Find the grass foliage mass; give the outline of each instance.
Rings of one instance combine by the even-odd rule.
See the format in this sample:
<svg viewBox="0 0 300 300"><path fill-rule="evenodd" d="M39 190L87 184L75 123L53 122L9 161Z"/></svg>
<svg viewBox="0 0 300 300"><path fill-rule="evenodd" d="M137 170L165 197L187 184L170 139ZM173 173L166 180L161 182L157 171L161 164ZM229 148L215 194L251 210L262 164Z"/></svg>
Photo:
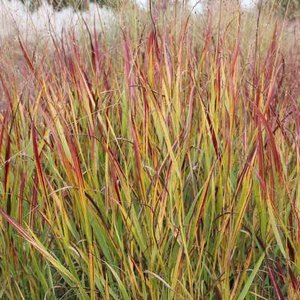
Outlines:
<svg viewBox="0 0 300 300"><path fill-rule="evenodd" d="M33 42L20 34L3 38L0 49L0 164L0 299L298 299L300 288L300 140L299 39L290 22L264 10L243 12L237 6L219 7L195 15L180 1L167 7L155 5L148 10L141 10L131 4L117 12L111 28L102 31L96 26L82 22L82 31L76 32L70 28L59 35L50 34L48 38Z"/></svg>

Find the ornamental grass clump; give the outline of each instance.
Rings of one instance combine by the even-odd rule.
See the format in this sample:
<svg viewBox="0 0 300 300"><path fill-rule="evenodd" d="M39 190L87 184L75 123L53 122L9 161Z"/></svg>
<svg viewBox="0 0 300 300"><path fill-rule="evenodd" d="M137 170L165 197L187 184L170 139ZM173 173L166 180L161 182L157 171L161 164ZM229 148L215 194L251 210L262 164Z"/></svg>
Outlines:
<svg viewBox="0 0 300 300"><path fill-rule="evenodd" d="M113 35L83 21L81 33L70 28L59 35L51 34L49 39L37 47L19 34L16 39L6 39L0 48L0 90L2 111L0 115L0 195L0 297L6 299L297 299L300 287L299 209L300 173L300 114L298 82L299 66L293 58L299 56L297 35L287 30L287 22L271 15L243 12L237 9L226 27L220 24L229 17L213 10L195 16L179 4L163 10L140 11L135 7L127 7L116 16Z"/></svg>

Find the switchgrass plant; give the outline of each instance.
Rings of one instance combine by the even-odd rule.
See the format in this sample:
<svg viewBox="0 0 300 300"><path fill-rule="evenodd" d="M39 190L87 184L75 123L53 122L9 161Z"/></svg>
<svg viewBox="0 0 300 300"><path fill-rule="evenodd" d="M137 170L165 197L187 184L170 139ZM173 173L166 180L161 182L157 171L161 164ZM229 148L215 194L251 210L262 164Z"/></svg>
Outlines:
<svg viewBox="0 0 300 300"><path fill-rule="evenodd" d="M83 26L85 33L81 38L70 29L61 36L51 35L51 40L36 49L20 35L17 40L7 41L0 49L0 74L2 105L0 132L0 195L0 298L5 299L293 299L298 299L300 285L299 210L300 172L300 111L297 87L299 65L289 63L298 55L296 37L286 36L287 28L282 20L270 20L267 31L261 32L261 20L251 22L253 31L249 32L244 14L238 9L226 28L221 23L222 11L193 17L180 5L169 9L157 8L144 13L132 8L121 12L119 29L113 38L91 26Z"/></svg>

